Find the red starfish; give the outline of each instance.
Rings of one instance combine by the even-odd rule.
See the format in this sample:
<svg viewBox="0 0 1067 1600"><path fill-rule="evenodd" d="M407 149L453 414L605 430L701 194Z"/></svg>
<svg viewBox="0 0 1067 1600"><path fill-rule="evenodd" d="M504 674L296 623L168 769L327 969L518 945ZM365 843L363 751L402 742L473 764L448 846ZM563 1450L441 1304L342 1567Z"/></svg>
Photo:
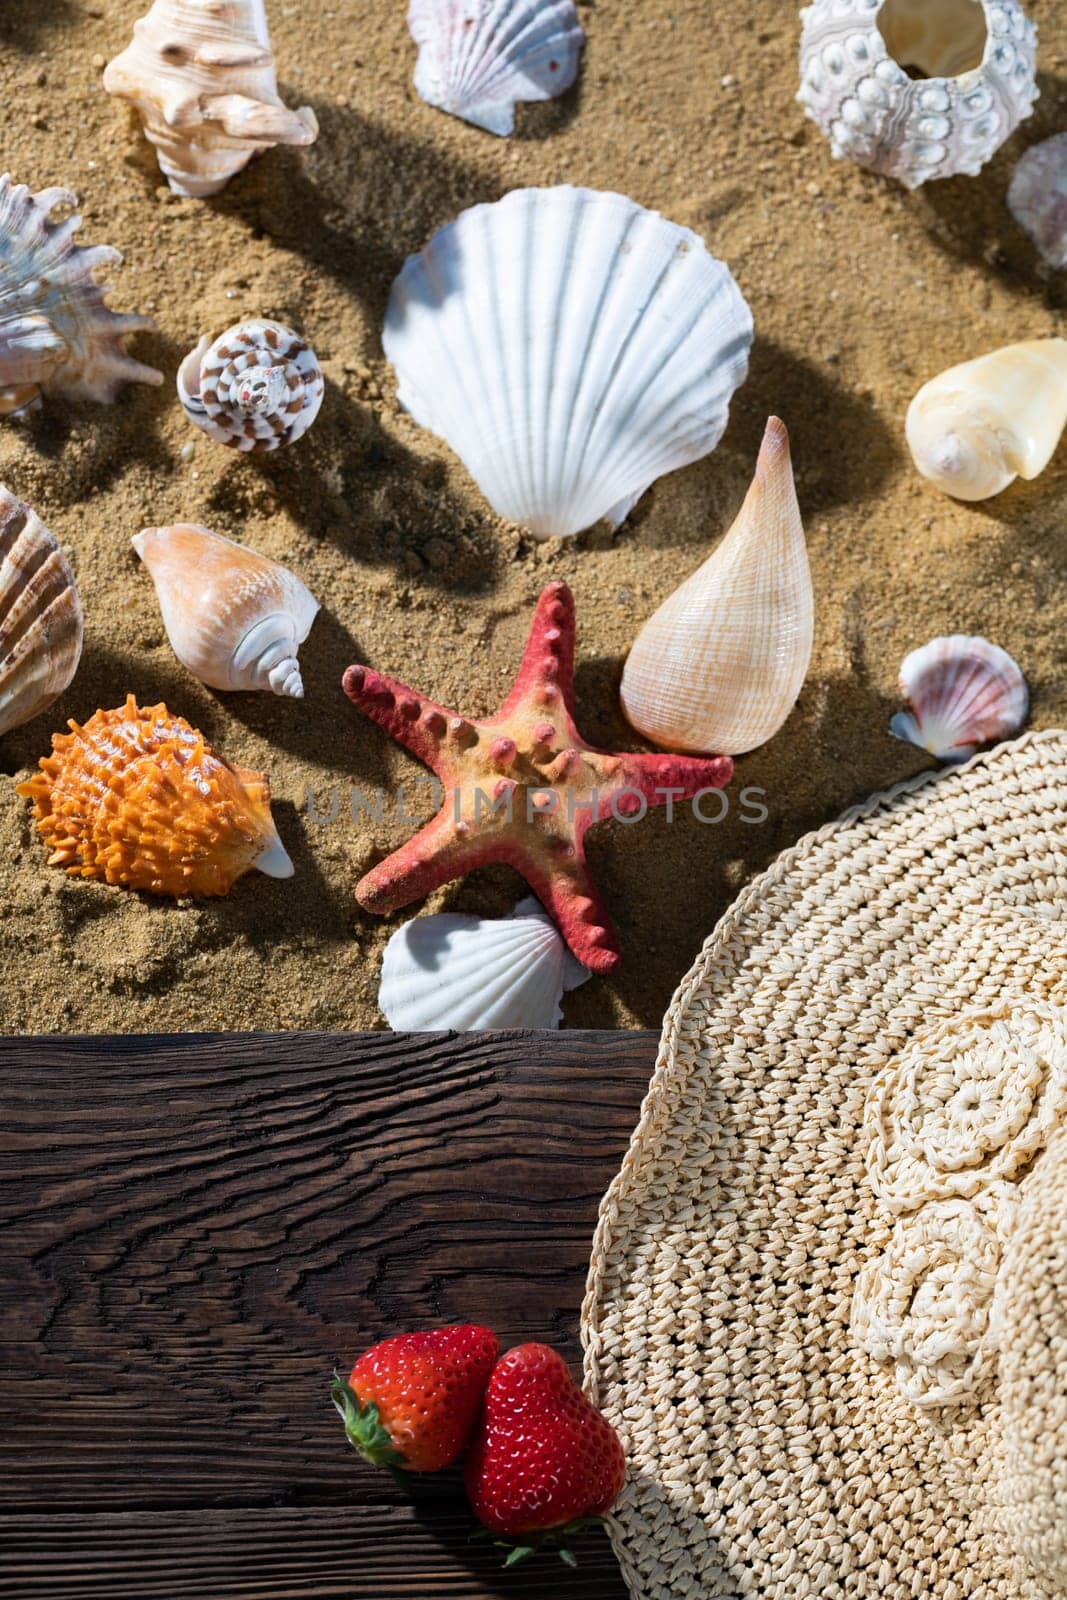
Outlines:
<svg viewBox="0 0 1067 1600"><path fill-rule="evenodd" d="M733 774L730 757L702 759L660 754L607 753L586 744L573 721L574 599L568 586L558 581L544 589L534 615L520 671L511 691L497 715L478 721L460 716L409 688L358 664L345 673L342 688L355 705L434 771L445 791L440 811L414 837L365 876L356 888L357 899L370 912L389 913L479 866L503 861L519 871L554 918L576 958L594 972L610 972L621 958L618 942L585 862L584 835L591 825L610 816L639 816L648 808L724 786Z"/></svg>

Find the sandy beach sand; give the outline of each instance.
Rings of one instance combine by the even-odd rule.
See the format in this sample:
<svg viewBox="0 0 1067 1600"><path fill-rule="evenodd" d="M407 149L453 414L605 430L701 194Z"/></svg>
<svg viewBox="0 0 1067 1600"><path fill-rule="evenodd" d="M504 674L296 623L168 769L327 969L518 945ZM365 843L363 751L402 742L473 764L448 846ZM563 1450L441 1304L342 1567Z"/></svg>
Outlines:
<svg viewBox="0 0 1067 1600"><path fill-rule="evenodd" d="M578 599L577 721L593 743L639 747L617 708L620 663L645 617L712 549L742 501L769 412L789 425L817 595L817 644L797 711L770 745L741 761L735 786L766 790L767 824L744 825L737 804L720 827L653 815L637 828L608 823L591 835L590 858L622 937L625 964L565 998L567 1026L655 1026L698 947L743 883L803 833L928 764L922 753L887 736L901 656L939 632L980 632L1012 651L1030 679L1035 727L1067 720L1067 444L1043 477L979 506L955 505L917 477L903 444L903 414L917 386L942 368L1005 342L1067 332L1067 276L1045 270L1003 205L1012 165L1025 147L1067 125L1067 15L1056 0L1031 0L1041 32L1039 108L979 179L935 183L913 195L837 161L795 101L799 21L785 0L578 0L588 39L579 85L559 102L520 109L516 136L502 141L422 104L410 84L414 55L401 0L336 0L324 8L268 0L283 95L315 107L322 133L310 152L271 151L207 203L172 197L134 120L101 90L102 65L125 45L143 0L5 0L0 10L0 90L6 110L1 166L33 188L66 184L80 193L86 241L121 248L112 305L153 314L161 330L132 347L168 375L163 388L129 390L115 407L50 403L26 424L0 425L0 480L35 507L70 553L88 616L84 666L58 706L0 741L0 1027L9 1032L376 1027L380 952L391 931L420 907L383 921L359 911L352 894L359 875L412 831L398 818L347 820L350 788L402 787L412 813L428 803L420 768L342 699L341 671L359 659L471 714L494 709L513 677L535 597L551 577L566 579ZM700 232L734 272L756 318L753 366L716 453L653 487L621 530L540 545L497 520L452 454L400 412L379 335L389 287L404 258L464 207L523 185L563 182L619 190ZM66 721L121 702L129 691L187 716L229 759L270 773L280 829L298 867L292 882L246 878L224 902L176 906L69 879L49 867L15 787ZM142 525L199 521L293 566L324 605L303 655L306 701L214 694L185 673L167 645L152 584L129 545ZM187 424L172 389L175 366L196 340L249 314L273 316L308 335L327 373L327 399L312 433L289 451L249 460L214 445ZM490 869L438 893L424 908L502 913L525 891L509 869ZM334 825L309 819L308 789L325 808L335 784L343 800Z"/></svg>

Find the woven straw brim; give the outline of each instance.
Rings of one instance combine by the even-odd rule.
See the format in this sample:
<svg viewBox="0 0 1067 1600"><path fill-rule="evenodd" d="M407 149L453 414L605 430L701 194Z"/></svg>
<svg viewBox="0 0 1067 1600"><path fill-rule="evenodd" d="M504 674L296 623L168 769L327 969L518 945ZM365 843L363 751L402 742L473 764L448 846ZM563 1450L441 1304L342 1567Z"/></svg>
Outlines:
<svg viewBox="0 0 1067 1600"><path fill-rule="evenodd" d="M908 1045L962 1015L1067 1001L1067 733L1034 734L967 764L903 785L806 838L744 892L713 933L669 1008L653 1081L624 1166L602 1203L583 1318L588 1390L621 1432L631 1471L611 1532L631 1592L643 1600L709 1600L720 1595L795 1600L866 1596L887 1600L1044 1600L1055 1591L1030 1576L1015 1555L1001 1500L1003 1455L996 1367L987 1347L949 1363L954 1409L929 1409L936 1381L875 1357L851 1329L859 1278L885 1258L900 1217L872 1189L864 1105ZM989 1193L1005 1191L1041 1142L1034 1119L1054 1113L1035 1105L989 1136ZM946 1194L973 1195L983 1181L984 1146L977 1173L947 1174ZM1015 1140L1013 1166L996 1141Z"/></svg>

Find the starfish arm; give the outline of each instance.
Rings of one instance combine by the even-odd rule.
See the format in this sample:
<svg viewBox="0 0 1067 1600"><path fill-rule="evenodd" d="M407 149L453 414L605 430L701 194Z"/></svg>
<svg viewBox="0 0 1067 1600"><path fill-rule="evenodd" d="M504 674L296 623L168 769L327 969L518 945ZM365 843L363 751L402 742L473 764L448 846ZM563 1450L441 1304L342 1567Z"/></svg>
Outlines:
<svg viewBox="0 0 1067 1600"><path fill-rule="evenodd" d="M447 805L409 840L363 877L356 888L356 899L367 910L382 916L424 897L443 885L497 858L487 848L485 838L460 836L450 809Z"/></svg>
<svg viewBox="0 0 1067 1600"><path fill-rule="evenodd" d="M623 753L618 756L619 766L609 793L601 797L598 809L598 821L618 812L624 815L639 810L639 795L649 807L663 806L670 800L690 799L705 790L723 788L731 781L735 765L729 756L697 758L666 754ZM620 803L619 796L624 791L628 804Z"/></svg>
<svg viewBox="0 0 1067 1600"><path fill-rule="evenodd" d="M573 955L590 970L602 974L612 971L622 958L617 935L590 874L579 837L576 849L567 857L558 856L549 864L541 857L519 850L501 857L521 873L556 923Z"/></svg>
<svg viewBox="0 0 1067 1600"><path fill-rule="evenodd" d="M342 682L344 693L354 705L445 780L452 770L454 752L470 734L472 724L432 701L418 691L362 665L353 665L345 672Z"/></svg>
<svg viewBox="0 0 1067 1600"><path fill-rule="evenodd" d="M534 699L549 712L557 706L564 711L571 726L576 623L574 597L566 583L553 582L543 590L534 613L521 665L513 686L494 722L505 720L518 708Z"/></svg>

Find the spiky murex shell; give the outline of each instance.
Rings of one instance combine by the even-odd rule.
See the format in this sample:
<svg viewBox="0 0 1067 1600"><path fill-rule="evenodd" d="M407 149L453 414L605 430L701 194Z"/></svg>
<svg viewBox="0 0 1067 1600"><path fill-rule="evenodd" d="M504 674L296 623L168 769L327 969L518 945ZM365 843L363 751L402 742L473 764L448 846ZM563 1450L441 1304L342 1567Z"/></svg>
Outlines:
<svg viewBox="0 0 1067 1600"><path fill-rule="evenodd" d="M270 812L270 786L265 776L229 764L206 744L202 734L163 705L139 707L131 694L122 708L97 712L82 726L70 721L71 734L53 736L53 753L40 761L40 771L17 788L20 794L33 801L37 830L50 849L49 864L63 866L69 874L165 896L223 896L278 838Z"/></svg>
<svg viewBox="0 0 1067 1600"><path fill-rule="evenodd" d="M77 206L76 195L59 187L33 193L6 174L0 178L0 415L15 413L37 402L41 393L113 403L125 383L161 384L162 374L130 357L122 344L126 335L156 329L151 317L110 311L105 301L109 286L96 282L97 270L122 263L121 253L109 246L81 246L73 241L82 219L77 213L55 222L51 215L58 206Z"/></svg>

